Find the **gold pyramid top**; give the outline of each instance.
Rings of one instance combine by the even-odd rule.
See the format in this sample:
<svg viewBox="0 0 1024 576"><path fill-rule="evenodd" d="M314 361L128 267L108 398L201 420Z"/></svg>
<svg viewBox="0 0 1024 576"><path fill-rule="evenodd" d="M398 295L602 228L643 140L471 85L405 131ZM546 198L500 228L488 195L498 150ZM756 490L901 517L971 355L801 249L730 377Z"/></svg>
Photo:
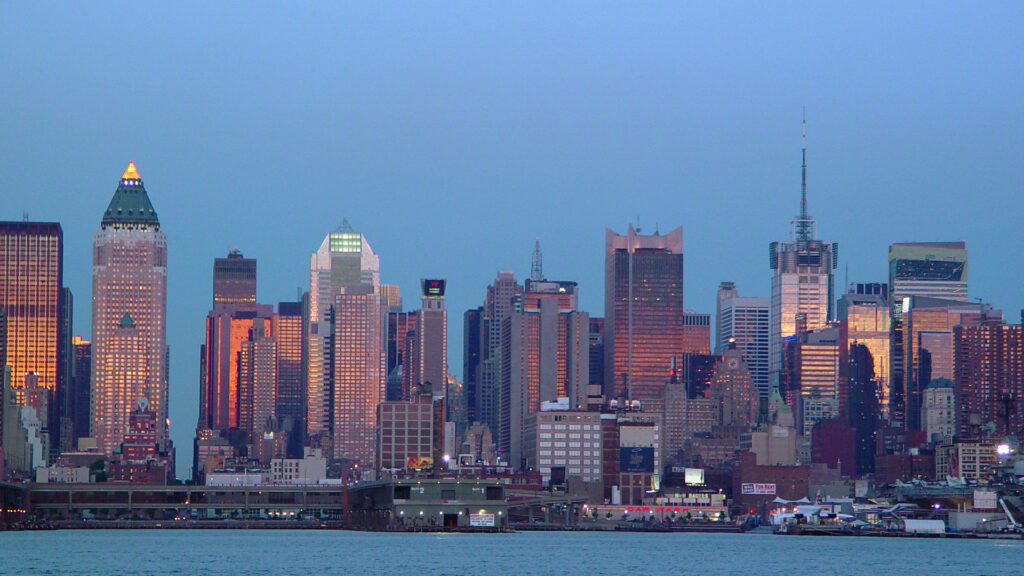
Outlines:
<svg viewBox="0 0 1024 576"><path fill-rule="evenodd" d="M141 178L135 166L133 161L130 161L126 169L122 175L121 180L129 179L136 180L140 180Z"/></svg>

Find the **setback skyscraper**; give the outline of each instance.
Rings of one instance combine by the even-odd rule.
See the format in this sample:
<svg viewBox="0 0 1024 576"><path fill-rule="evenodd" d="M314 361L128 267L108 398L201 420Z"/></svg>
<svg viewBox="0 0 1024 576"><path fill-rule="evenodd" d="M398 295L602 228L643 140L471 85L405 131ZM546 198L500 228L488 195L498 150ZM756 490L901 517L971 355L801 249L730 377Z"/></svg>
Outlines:
<svg viewBox="0 0 1024 576"><path fill-rule="evenodd" d="M834 317L833 274L838 262L838 244L816 239L816 222L807 212L806 161L806 130L804 124L802 154L802 176L800 214L791 222L791 239L787 242L771 242L770 247L770 267L773 271L771 288L770 341L770 370L776 383L782 356L782 340L797 334L800 329L807 331L823 328Z"/></svg>
<svg viewBox="0 0 1024 576"><path fill-rule="evenodd" d="M92 435L103 452L110 454L119 446L129 425L129 417L141 398L146 398L156 416L158 441L167 440L167 376L166 315L167 241L135 165L130 162L120 180L93 240L92 355Z"/></svg>

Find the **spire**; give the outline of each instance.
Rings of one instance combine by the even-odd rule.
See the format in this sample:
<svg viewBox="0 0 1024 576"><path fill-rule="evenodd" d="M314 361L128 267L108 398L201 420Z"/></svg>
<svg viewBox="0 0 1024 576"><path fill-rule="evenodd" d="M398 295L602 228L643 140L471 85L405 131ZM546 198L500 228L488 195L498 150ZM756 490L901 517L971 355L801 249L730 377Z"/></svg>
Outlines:
<svg viewBox="0 0 1024 576"><path fill-rule="evenodd" d="M806 220L808 217L807 211L806 174L806 119L805 108L804 111L802 121L802 170L801 193L801 210L800 214L801 220Z"/></svg>
<svg viewBox="0 0 1024 576"><path fill-rule="evenodd" d="M130 161L121 178L123 180L140 180L141 178L135 166L133 161Z"/></svg>
<svg viewBox="0 0 1024 576"><path fill-rule="evenodd" d="M792 224L792 233L795 241L802 242L806 242L814 239L815 231L815 223L808 213L807 206L807 175L806 152L806 117L805 111L802 120L802 153L801 176L801 192L800 211L798 216L794 220Z"/></svg>
<svg viewBox="0 0 1024 576"><path fill-rule="evenodd" d="M540 281L544 280L543 269L543 263L541 250L539 241L539 237L535 243L535 249L532 256L531 269L531 279L535 281Z"/></svg>
<svg viewBox="0 0 1024 576"><path fill-rule="evenodd" d="M154 228L159 230L159 220L147 194L140 176L133 162L129 162L120 179L116 190L105 212L101 222L101 228Z"/></svg>

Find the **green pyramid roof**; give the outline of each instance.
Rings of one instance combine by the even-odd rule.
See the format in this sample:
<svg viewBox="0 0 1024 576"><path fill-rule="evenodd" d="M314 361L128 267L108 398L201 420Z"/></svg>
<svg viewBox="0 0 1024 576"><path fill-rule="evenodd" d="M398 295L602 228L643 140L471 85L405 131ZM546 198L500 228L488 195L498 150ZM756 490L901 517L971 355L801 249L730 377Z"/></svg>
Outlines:
<svg viewBox="0 0 1024 576"><path fill-rule="evenodd" d="M119 327L134 328L135 324L129 313L125 313L125 314L119 322Z"/></svg>
<svg viewBox="0 0 1024 576"><path fill-rule="evenodd" d="M101 222L101 227L125 227L154 226L159 229L159 220L133 162L130 162L123 174L114 195L111 200Z"/></svg>

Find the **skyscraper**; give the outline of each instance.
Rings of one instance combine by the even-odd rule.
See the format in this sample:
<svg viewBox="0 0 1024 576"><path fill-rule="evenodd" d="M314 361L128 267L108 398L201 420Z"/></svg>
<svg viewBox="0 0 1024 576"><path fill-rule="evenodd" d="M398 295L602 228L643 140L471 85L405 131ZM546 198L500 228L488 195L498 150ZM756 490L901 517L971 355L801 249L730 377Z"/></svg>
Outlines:
<svg viewBox="0 0 1024 576"><path fill-rule="evenodd" d="M905 403L903 383L906 377L903 364L905 356L903 348L903 319L904 299L911 296L920 296L967 302L968 297L967 252L965 242L951 242L893 243L888 250L889 273L890 337L891 344L890 367L889 373L895 386L890 403L891 416L895 423L902 424L905 419Z"/></svg>
<svg viewBox="0 0 1024 576"><path fill-rule="evenodd" d="M415 346L416 361L415 362L416 372L413 383L421 386L429 382L432 386L432 392L435 398L444 397L447 379L447 313L444 299L446 287L446 279L421 279L422 307L417 316Z"/></svg>
<svg viewBox="0 0 1024 576"><path fill-rule="evenodd" d="M167 440L167 380L166 309L167 241L135 165L129 162L93 239L92 362L92 434L103 451L110 453L121 444L132 411L141 397L146 397L157 419L159 441Z"/></svg>
<svg viewBox="0 0 1024 576"><path fill-rule="evenodd" d="M35 373L39 386L55 392L61 377L62 351L60 344L63 238L59 223L27 222L0 222L0 307L7 312L7 362L11 367L11 387L16 390L24 389L27 374Z"/></svg>
<svg viewBox="0 0 1024 576"><path fill-rule="evenodd" d="M665 235L658 234L643 236L629 224L625 237L606 229L605 258L605 396L624 396L631 398L658 398L668 378L673 358L681 357L684 348L683 301L684 258L683 253L683 232L681 226Z"/></svg>
<svg viewBox="0 0 1024 576"><path fill-rule="evenodd" d="M727 300L739 296L734 282L728 281L723 281L720 284L716 294L716 312L715 321L716 325L714 345L714 351L717 353L724 349L725 345L728 341L728 337L725 336L725 329L723 325L723 303Z"/></svg>
<svg viewBox="0 0 1024 576"><path fill-rule="evenodd" d="M888 417L891 394L891 382L889 377L890 361L890 319L888 303L880 293L864 294L857 294L855 286L838 301L838 316L840 336L840 361L845 371L851 357L851 347L859 344L867 348L872 360L871 372L878 394L878 407L883 417ZM851 374L847 374L841 379L840 402L840 410L846 412L850 394L850 386L854 381Z"/></svg>
<svg viewBox="0 0 1024 576"><path fill-rule="evenodd" d="M691 311L685 311L683 316L684 332L684 354L711 354L711 342L710 327L711 325L710 314Z"/></svg>
<svg viewBox="0 0 1024 576"><path fill-rule="evenodd" d="M256 303L257 279L257 260L250 258L245 258L239 249L232 249L225 258L218 258L214 260L213 283L213 304L231 304L252 305Z"/></svg>
<svg viewBox="0 0 1024 576"><path fill-rule="evenodd" d="M833 307L833 271L838 265L838 244L816 239L816 221L809 216L807 209L806 148L806 124L804 124L802 150L802 172L800 214L791 222L791 237L789 242L771 242L770 247L770 267L773 271L771 290L771 304L770 371L777 374L781 361L781 345L784 338L798 334L797 317L802 316L805 321L804 330L822 329L834 316Z"/></svg>
<svg viewBox="0 0 1024 576"><path fill-rule="evenodd" d="M524 423L527 415L540 411L542 402L568 397L571 409L586 409L589 378L589 314L577 310L577 287L575 282L561 282L527 279L524 295L513 300L513 312L502 322L501 345L499 445L513 467L521 465Z"/></svg>
<svg viewBox="0 0 1024 576"><path fill-rule="evenodd" d="M957 435L968 436L972 433L972 421L982 426L994 425L996 436L1010 436L1019 434L1024 426L1024 331L1020 324L1008 324L1000 318L984 319L975 325L961 325L954 327L955 381Z"/></svg>
<svg viewBox="0 0 1024 576"><path fill-rule="evenodd" d="M499 271L494 283L487 287L485 301L480 314L481 325L479 330L481 342L478 378L476 384L476 404L473 409L477 421L484 423L489 427L494 438L498 438L499 432L499 384L501 365L501 331L504 320L512 313L514 299L523 294L523 286L516 281L513 273L509 271Z"/></svg>
<svg viewBox="0 0 1024 576"><path fill-rule="evenodd" d="M718 326L720 331L718 337L719 349L723 350L732 342L741 353L749 371L751 377L762 399L767 399L770 392L769 365L770 315L770 299L763 298L740 297L734 287L730 294L719 302Z"/></svg>
<svg viewBox="0 0 1024 576"><path fill-rule="evenodd" d="M317 251L311 255L307 339L307 434L329 438L334 458L350 458L372 463L374 455L377 404L383 399L387 356L385 352L386 325L390 296L385 300L380 283L379 259L363 235L344 222L337 232L328 233Z"/></svg>

